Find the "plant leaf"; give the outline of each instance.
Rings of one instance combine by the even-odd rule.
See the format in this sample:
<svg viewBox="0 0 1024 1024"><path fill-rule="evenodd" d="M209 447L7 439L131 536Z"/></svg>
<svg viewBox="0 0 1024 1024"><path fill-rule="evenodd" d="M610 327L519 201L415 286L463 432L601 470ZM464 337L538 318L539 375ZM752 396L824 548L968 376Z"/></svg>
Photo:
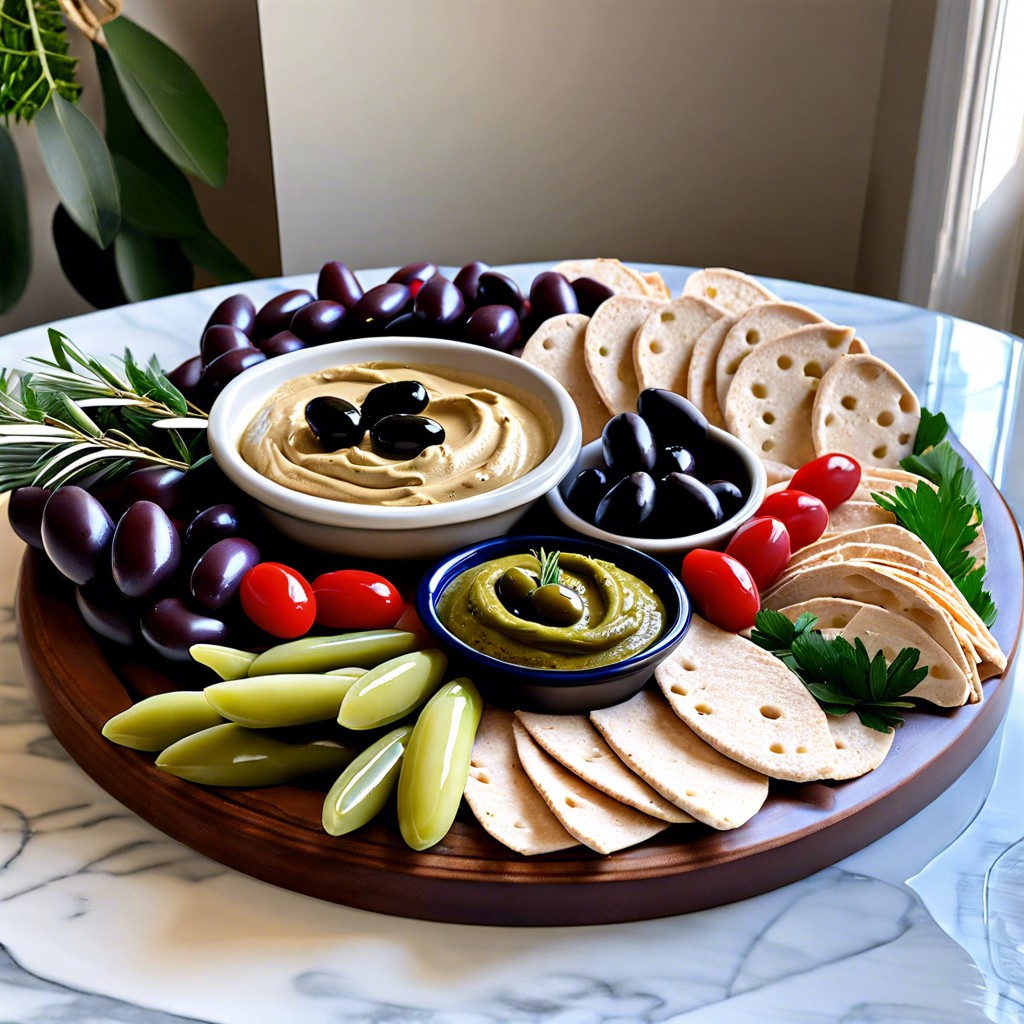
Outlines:
<svg viewBox="0 0 1024 1024"><path fill-rule="evenodd" d="M121 284L130 300L137 301L191 290L193 283L193 269L174 240L156 239L138 232L126 225L114 240L114 256Z"/></svg>
<svg viewBox="0 0 1024 1024"><path fill-rule="evenodd" d="M948 429L948 425L945 415L940 412L934 414L926 408L922 407L920 420L913 448L913 455L917 456L940 443L946 436Z"/></svg>
<svg viewBox="0 0 1024 1024"><path fill-rule="evenodd" d="M203 228L203 221L192 189L184 175L168 162L168 168L174 175L162 176L140 166L129 158L119 153L114 153L113 160L121 192L124 221L141 232L161 238L180 238L194 235Z"/></svg>
<svg viewBox="0 0 1024 1024"><path fill-rule="evenodd" d="M27 285L31 268L31 250L28 212L23 177L16 148L6 127L0 126L0 200L0 315L12 308L21 297Z"/></svg>
<svg viewBox="0 0 1024 1024"><path fill-rule="evenodd" d="M36 130L42 159L48 175L70 217L97 246L105 249L117 234L121 217L118 185L110 155L105 142L93 123L80 109L55 93L35 117Z"/></svg>
<svg viewBox="0 0 1024 1024"><path fill-rule="evenodd" d="M62 205L58 205L54 212L52 223L52 236L62 271L68 281L79 295L96 308L107 308L123 304L128 301L118 280L112 248L101 249L76 225Z"/></svg>
<svg viewBox="0 0 1024 1024"><path fill-rule="evenodd" d="M238 283L254 279L256 275L245 263L240 260L215 236L205 227L202 232L191 237L181 239L181 246L186 255L194 264L212 275L222 284Z"/></svg>
<svg viewBox="0 0 1024 1024"><path fill-rule="evenodd" d="M110 56L126 99L142 128L169 158L183 170L196 175L214 187L223 186L227 172L227 125L217 105L191 67L167 45L123 15L106 24L104 31Z"/></svg>

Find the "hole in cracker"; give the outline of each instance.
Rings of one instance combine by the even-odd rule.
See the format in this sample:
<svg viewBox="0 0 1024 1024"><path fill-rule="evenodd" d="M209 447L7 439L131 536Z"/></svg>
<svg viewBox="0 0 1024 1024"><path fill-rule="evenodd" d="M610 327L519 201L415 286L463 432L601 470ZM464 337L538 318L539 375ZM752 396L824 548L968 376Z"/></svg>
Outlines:
<svg viewBox="0 0 1024 1024"><path fill-rule="evenodd" d="M901 433L898 438L899 445L907 445L910 441L910 437L909 433Z"/></svg>
<svg viewBox="0 0 1024 1024"><path fill-rule="evenodd" d="M780 355L776 361L778 368L785 371L792 367L793 361L791 357L787 355Z"/></svg>
<svg viewBox="0 0 1024 1024"><path fill-rule="evenodd" d="M571 808L577 808L581 805L572 797L570 796L565 798L565 805Z"/></svg>
<svg viewBox="0 0 1024 1024"><path fill-rule="evenodd" d="M782 744L778 743L772 743L769 748L770 752L778 754L782 754L785 752Z"/></svg>
<svg viewBox="0 0 1024 1024"><path fill-rule="evenodd" d="M807 748L799 745L796 749L796 754L803 754L807 753Z"/></svg>
<svg viewBox="0 0 1024 1024"><path fill-rule="evenodd" d="M942 680L949 678L947 670L942 666L930 667L930 674L933 678Z"/></svg>
<svg viewBox="0 0 1024 1024"><path fill-rule="evenodd" d="M844 339L844 335L840 333L830 333L827 337L826 345L831 349L835 349L841 346Z"/></svg>
<svg viewBox="0 0 1024 1024"><path fill-rule="evenodd" d="M766 411L762 416L762 421L766 424L770 425L774 423L775 419L775 415L770 411Z"/></svg>
<svg viewBox="0 0 1024 1024"><path fill-rule="evenodd" d="M887 451L887 445L880 445L873 449L872 456L877 459L882 459L886 457Z"/></svg>
<svg viewBox="0 0 1024 1024"><path fill-rule="evenodd" d="M681 663L684 670L687 671L694 671L698 667L696 663L689 659L684 659Z"/></svg>
<svg viewBox="0 0 1024 1024"><path fill-rule="evenodd" d="M741 360L737 358L733 360L726 366L726 375L734 375L740 366Z"/></svg>
<svg viewBox="0 0 1024 1024"><path fill-rule="evenodd" d="M775 720L782 716L782 712L780 708L770 705L767 705L760 707L760 714L766 719Z"/></svg>
<svg viewBox="0 0 1024 1024"><path fill-rule="evenodd" d="M756 383L751 386L751 392L755 398L763 399L768 396L768 389L766 385L762 383Z"/></svg>
<svg viewBox="0 0 1024 1024"><path fill-rule="evenodd" d="M604 753L598 748L592 748L592 750L582 758L589 763L604 757Z"/></svg>
<svg viewBox="0 0 1024 1024"><path fill-rule="evenodd" d="M879 426L888 427L893 424L895 417L893 413L889 410L883 410L878 415L876 420Z"/></svg>
<svg viewBox="0 0 1024 1024"><path fill-rule="evenodd" d="M774 447L774 440L768 439L762 443L761 447L762 451L767 452L771 451Z"/></svg>
<svg viewBox="0 0 1024 1024"><path fill-rule="evenodd" d="M837 750L842 750L846 749L846 745L840 740L835 740L835 746Z"/></svg>
<svg viewBox="0 0 1024 1024"><path fill-rule="evenodd" d="M685 793L686 797L693 798L697 796L697 792L691 789L687 789Z"/></svg>
<svg viewBox="0 0 1024 1024"><path fill-rule="evenodd" d="M479 763L478 762L475 758L471 758L470 762L470 766L476 768L474 767L479 767Z"/></svg>
<svg viewBox="0 0 1024 1024"><path fill-rule="evenodd" d="M843 408L849 411L853 411L857 405L857 399L855 396L847 395L841 399L841 404Z"/></svg>
<svg viewBox="0 0 1024 1024"><path fill-rule="evenodd" d="M632 367L628 367L624 364L620 364L617 373L617 378L621 384L627 382Z"/></svg>
<svg viewBox="0 0 1024 1024"><path fill-rule="evenodd" d="M673 321L675 317L674 313L670 312L662 312L660 315L660 321L665 322Z"/></svg>
<svg viewBox="0 0 1024 1024"><path fill-rule="evenodd" d="M525 829L527 826L522 822L518 821L513 823L513 827L517 829Z"/></svg>
<svg viewBox="0 0 1024 1024"><path fill-rule="evenodd" d="M803 374L808 377L815 378L820 378L822 375L822 368L820 362L813 360L806 363L803 368Z"/></svg>
<svg viewBox="0 0 1024 1024"><path fill-rule="evenodd" d="M485 772L477 770L473 775L474 779L481 784L489 784L490 780L489 775Z"/></svg>
<svg viewBox="0 0 1024 1024"><path fill-rule="evenodd" d="M755 329L751 329L746 332L745 339L746 344L752 346L756 345L760 339L760 333Z"/></svg>
<svg viewBox="0 0 1024 1024"><path fill-rule="evenodd" d="M688 696L688 690L680 684L675 684L671 687L671 691L673 694L685 697Z"/></svg>
<svg viewBox="0 0 1024 1024"><path fill-rule="evenodd" d="M905 413L912 413L915 411L917 403L913 394L909 392L905 392L900 398L899 403L900 410Z"/></svg>
<svg viewBox="0 0 1024 1024"><path fill-rule="evenodd" d="M831 426L835 419L834 414L830 412L826 415L824 423L826 427Z"/></svg>
<svg viewBox="0 0 1024 1024"><path fill-rule="evenodd" d="M603 357L607 357L609 354L607 347L601 346L598 350L598 354Z"/></svg>
<svg viewBox="0 0 1024 1024"><path fill-rule="evenodd" d="M857 372L862 381L869 383L876 381L879 377L881 372L879 368L873 364L863 363L858 366Z"/></svg>
<svg viewBox="0 0 1024 1024"><path fill-rule="evenodd" d="M706 294L709 298L713 298L717 297L717 289L713 286L708 286L706 289Z"/></svg>
<svg viewBox="0 0 1024 1024"><path fill-rule="evenodd" d="M712 713L711 707L705 703L701 703L694 706L694 710L701 715L708 715Z"/></svg>
<svg viewBox="0 0 1024 1024"><path fill-rule="evenodd" d="M546 350L550 350L553 346L553 341L549 338L545 338L542 343L542 348Z"/></svg>

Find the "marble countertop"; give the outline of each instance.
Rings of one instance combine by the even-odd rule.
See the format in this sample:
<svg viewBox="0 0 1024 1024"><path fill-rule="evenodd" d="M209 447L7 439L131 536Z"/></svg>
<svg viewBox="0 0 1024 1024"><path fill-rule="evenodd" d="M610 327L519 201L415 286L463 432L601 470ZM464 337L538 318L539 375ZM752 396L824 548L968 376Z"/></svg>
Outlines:
<svg viewBox="0 0 1024 1024"><path fill-rule="evenodd" d="M173 841L114 801L74 763L53 738L28 693L18 654L13 602L21 547L2 518L0 546L0 1020L14 1024L81 1022L256 1024L298 1020L308 1024L419 1022L426 1024L624 1024L628 1022L842 1022L846 1024L1024 1022L1024 687L1017 685L1003 727L961 778L923 811L870 847L800 882L740 903L679 917L598 927L502 928L447 925L382 916L313 900L251 879ZM838 322L854 324L875 350L895 364L930 408L943 408L962 440L1008 495L1019 519L1024 508L1024 459L1024 416L1015 417L1021 394L1021 345L1005 334L902 305L783 282L769 282L783 297L805 302ZM57 324L88 352L154 352L168 368L195 352L202 326L217 300L238 289L220 288L94 314ZM43 327L0 338L0 365L14 365L47 345ZM312 278L256 282L244 289L258 302ZM676 291L686 271L662 268ZM525 278L537 267L513 268Z"/></svg>

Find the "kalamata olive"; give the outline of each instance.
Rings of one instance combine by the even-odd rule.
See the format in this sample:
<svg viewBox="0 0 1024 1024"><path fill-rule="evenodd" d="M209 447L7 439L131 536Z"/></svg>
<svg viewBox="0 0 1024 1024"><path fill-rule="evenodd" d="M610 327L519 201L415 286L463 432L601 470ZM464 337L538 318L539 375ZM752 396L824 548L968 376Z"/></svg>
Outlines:
<svg viewBox="0 0 1024 1024"><path fill-rule="evenodd" d="M434 333L430 326L411 311L398 316L383 327L382 333L386 335L393 335L419 337L430 337Z"/></svg>
<svg viewBox="0 0 1024 1024"><path fill-rule="evenodd" d="M200 354L203 364L207 364L226 352L236 349L247 349L252 347L250 339L246 334L237 328L225 325L213 325L205 331L201 341Z"/></svg>
<svg viewBox="0 0 1024 1024"><path fill-rule="evenodd" d="M276 296L263 305L256 315L252 336L255 343L267 338L288 327L295 313L303 306L314 300L313 294L304 289L292 289Z"/></svg>
<svg viewBox="0 0 1024 1024"><path fill-rule="evenodd" d="M555 272L543 272L534 278L530 291L533 319L538 325L553 316L579 312L579 305L576 296L569 282L562 274Z"/></svg>
<svg viewBox="0 0 1024 1024"><path fill-rule="evenodd" d="M643 524L651 517L655 510L656 487L654 479L647 472L635 472L621 480L610 489L598 505L595 516L595 525L608 532L630 536L641 536Z"/></svg>
<svg viewBox="0 0 1024 1024"><path fill-rule="evenodd" d="M502 305L511 307L518 317L522 314L524 297L519 286L511 277L497 271L489 270L482 273L479 278L476 300L477 306L481 307L489 305Z"/></svg>
<svg viewBox="0 0 1024 1024"><path fill-rule="evenodd" d="M565 501L570 510L587 522L593 522L597 507L609 487L606 475L600 468L592 467L580 472L570 484L566 492Z"/></svg>
<svg viewBox="0 0 1024 1024"><path fill-rule="evenodd" d="M410 288L411 294L415 297L424 285L438 274L438 268L436 264L428 262L418 262L405 265L391 275L388 282L405 285Z"/></svg>
<svg viewBox="0 0 1024 1024"><path fill-rule="evenodd" d="M565 627L573 625L583 617L584 607L580 594L563 584L549 584L537 588L531 593L530 601L536 618L552 625Z"/></svg>
<svg viewBox="0 0 1024 1024"><path fill-rule="evenodd" d="M464 316L466 309L466 304L460 291L453 283L442 277L435 276L424 284L415 297L413 314L428 325L435 327L444 327L454 324Z"/></svg>
<svg viewBox="0 0 1024 1024"><path fill-rule="evenodd" d="M166 374L168 381L172 384L191 402L198 386L204 362L199 354L186 360Z"/></svg>
<svg viewBox="0 0 1024 1024"><path fill-rule="evenodd" d="M81 487L69 485L55 490L44 507L41 528L41 537L44 550L59 571L69 579L80 585L108 578L110 570L110 550L114 532L114 523L99 501Z"/></svg>
<svg viewBox="0 0 1024 1024"><path fill-rule="evenodd" d="M732 481L744 494L749 493L751 483L749 474L742 459L734 448L710 438L705 446L694 453L697 461L695 475L702 480L722 479Z"/></svg>
<svg viewBox="0 0 1024 1024"><path fill-rule="evenodd" d="M156 602L145 611L140 619L142 636L151 647L167 659L185 662L190 661L189 648L196 643L226 645L230 639L229 630L225 623L215 618L193 611L181 598L169 597Z"/></svg>
<svg viewBox="0 0 1024 1024"><path fill-rule="evenodd" d="M112 541L111 566L114 581L121 593L130 598L139 598L150 594L173 576L181 561L181 546L177 531L164 510L151 501L138 501L131 505L117 524Z"/></svg>
<svg viewBox="0 0 1024 1024"><path fill-rule="evenodd" d="M515 310L508 305L484 305L472 312L467 319L462 331L462 340L469 343L482 345L503 352L510 352L518 343L520 336L520 322Z"/></svg>
<svg viewBox="0 0 1024 1024"><path fill-rule="evenodd" d="M119 644L130 647L137 637L137 614L131 602L111 585L93 585L76 587L75 596L78 609L87 626L100 636Z"/></svg>
<svg viewBox="0 0 1024 1024"><path fill-rule="evenodd" d="M475 308L477 304L477 298L479 286L479 279L482 274L490 269L488 264L481 261L473 261L463 266L455 277L454 283L461 293L468 307Z"/></svg>
<svg viewBox="0 0 1024 1024"><path fill-rule="evenodd" d="M362 440L366 429L361 423L360 409L341 397L320 395L314 398L307 404L304 411L307 424L321 447L326 451L334 451L356 445Z"/></svg>
<svg viewBox="0 0 1024 1024"><path fill-rule="evenodd" d="M8 507L8 519L15 534L25 543L40 550L43 549L41 530L44 508L52 492L46 488L31 486L16 488L11 494Z"/></svg>
<svg viewBox="0 0 1024 1024"><path fill-rule="evenodd" d="M261 560L259 551L253 543L240 537L231 537L219 541L211 546L198 560L193 569L190 579L190 591L194 599L205 608L215 611L223 607L236 594L244 574Z"/></svg>
<svg viewBox="0 0 1024 1024"><path fill-rule="evenodd" d="M258 347L269 359L306 348L306 343L298 337L290 330L283 330L260 342Z"/></svg>
<svg viewBox="0 0 1024 1024"><path fill-rule="evenodd" d="M402 380L379 385L368 392L361 403L361 417L363 426L368 429L385 416L401 413L414 415L423 412L429 404L429 395L426 389L420 382L413 380Z"/></svg>
<svg viewBox="0 0 1024 1024"><path fill-rule="evenodd" d="M504 572L498 580L495 588L497 595L507 610L518 617L527 617L526 612L531 608L530 599L532 593L539 587L539 577L534 571L516 567L512 567Z"/></svg>
<svg viewBox="0 0 1024 1024"><path fill-rule="evenodd" d="M446 436L443 427L434 420L427 417L407 414L394 414L378 419L370 431L371 446L374 452L384 458L407 459L414 458L428 447L443 444Z"/></svg>
<svg viewBox="0 0 1024 1024"><path fill-rule="evenodd" d="M252 301L247 295L240 293L223 300L214 310L210 316L204 329L204 333L213 325L223 325L236 328L248 336L252 335L256 314L255 306Z"/></svg>
<svg viewBox="0 0 1024 1024"><path fill-rule="evenodd" d="M237 506L229 503L219 503L203 510L192 519L185 532L183 540L186 547L190 552L198 553L204 551L219 541L231 537L237 536L241 528L241 514Z"/></svg>
<svg viewBox="0 0 1024 1024"><path fill-rule="evenodd" d="M612 480L636 472L649 472L653 470L657 460L658 452L653 435L646 422L636 413L621 413L609 419L602 432L602 452Z"/></svg>
<svg viewBox="0 0 1024 1024"><path fill-rule="evenodd" d="M708 488L716 495L721 506L724 518L729 518L739 511L746 499L742 490L734 483L728 480L712 480L707 483Z"/></svg>
<svg viewBox="0 0 1024 1024"><path fill-rule="evenodd" d="M578 303L578 312L591 317L600 305L615 294L612 288L589 277L581 277L571 281L571 286Z"/></svg>
<svg viewBox="0 0 1024 1024"><path fill-rule="evenodd" d="M266 360L267 354L253 347L246 349L234 349L221 355L205 366L200 383L200 393L206 404L211 404L221 390L237 376L254 365Z"/></svg>
<svg viewBox="0 0 1024 1024"><path fill-rule="evenodd" d="M290 329L294 334L308 345L317 345L341 339L345 333L346 307L340 302L329 300L315 300L298 309L290 321Z"/></svg>
<svg viewBox="0 0 1024 1024"><path fill-rule="evenodd" d="M412 293L407 285L389 282L375 287L366 292L351 310L350 316L351 332L366 335L370 335L382 329L389 322L408 310L411 305Z"/></svg>
<svg viewBox="0 0 1024 1024"><path fill-rule="evenodd" d="M352 308L363 295L363 290L353 272L343 263L331 260L323 265L318 278L317 293L318 298L339 302L348 309Z"/></svg>
<svg viewBox="0 0 1024 1024"><path fill-rule="evenodd" d="M673 472L661 479L658 484L656 521L653 525L660 536L671 537L687 536L712 528L723 520L724 516L718 497L704 483L689 474Z"/></svg>
<svg viewBox="0 0 1024 1024"><path fill-rule="evenodd" d="M649 388L640 393L637 404L638 413L648 425L659 447L664 448L675 445L681 445L692 452L701 449L707 440L708 432L707 420L691 401L674 392L663 389Z"/></svg>
<svg viewBox="0 0 1024 1024"><path fill-rule="evenodd" d="M141 501L153 502L166 512L171 512L181 506L184 497L183 488L185 473L172 467L158 466L149 466L132 472L125 477L122 488L122 495L128 505Z"/></svg>
<svg viewBox="0 0 1024 1024"><path fill-rule="evenodd" d="M680 445L670 445L659 452L657 464L657 472L661 476L674 472L693 474L696 466L696 460L693 454L686 448Z"/></svg>

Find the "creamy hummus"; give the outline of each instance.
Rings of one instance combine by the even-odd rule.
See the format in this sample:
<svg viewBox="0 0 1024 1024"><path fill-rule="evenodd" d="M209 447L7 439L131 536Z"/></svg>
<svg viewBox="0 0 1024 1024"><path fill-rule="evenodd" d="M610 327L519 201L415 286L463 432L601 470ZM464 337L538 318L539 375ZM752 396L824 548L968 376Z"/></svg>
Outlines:
<svg viewBox="0 0 1024 1024"><path fill-rule="evenodd" d="M392 506L427 505L454 501L494 489L519 478L539 464L553 449L553 432L540 403L527 394L497 382L446 368L367 363L331 368L294 379L279 387L244 430L238 447L242 458L263 476L290 489L315 496L353 503ZM367 433L360 445L333 452L323 451L305 421L305 406L314 398L325 395L340 397L358 406L373 387L398 380L418 380L427 390L431 401L423 414L440 423L445 430L445 443L427 448L417 456L402 461L375 455Z"/></svg>

